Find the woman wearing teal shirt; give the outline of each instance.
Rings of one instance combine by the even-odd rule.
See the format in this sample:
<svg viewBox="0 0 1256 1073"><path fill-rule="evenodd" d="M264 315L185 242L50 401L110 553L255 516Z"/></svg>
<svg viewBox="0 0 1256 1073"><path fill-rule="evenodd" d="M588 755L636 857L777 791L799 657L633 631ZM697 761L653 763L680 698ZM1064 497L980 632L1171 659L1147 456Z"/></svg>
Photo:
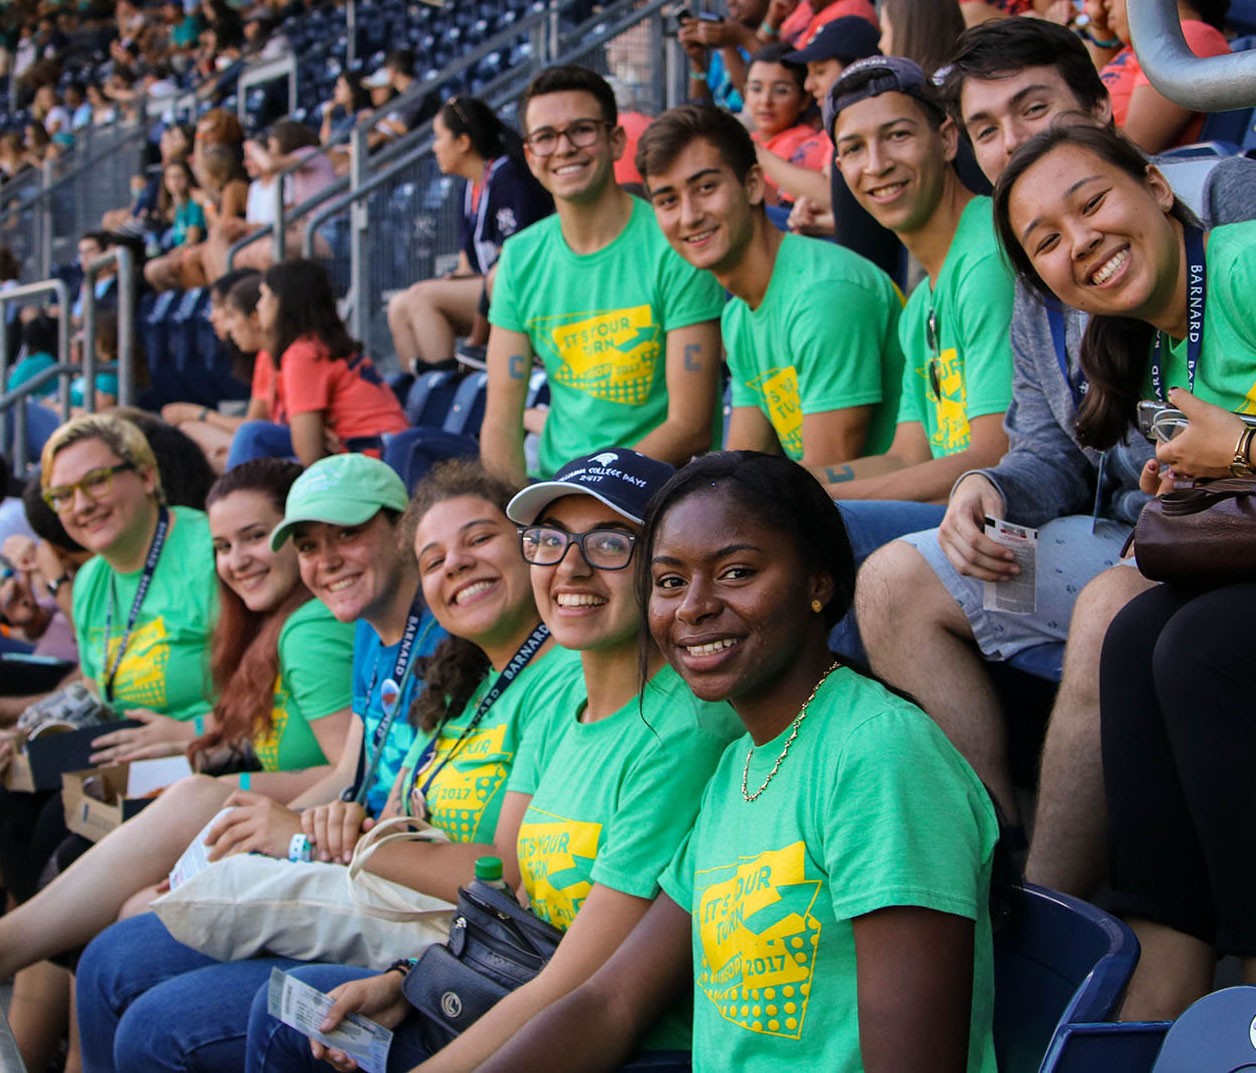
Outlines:
<svg viewBox="0 0 1256 1073"><path fill-rule="evenodd" d="M840 517L815 479L788 459L733 451L690 462L653 500L639 551L638 588L654 641L698 698L729 700L747 731L727 748L705 791L693 832L660 881L664 892L614 956L588 984L533 1022L480 1068L487 1071L616 1069L639 1035L678 1000L685 982L693 988L693 1070L994 1071L992 957L987 901L997 825L988 795L964 760L924 712L850 669L832 664L827 630L850 607L855 567Z"/></svg>

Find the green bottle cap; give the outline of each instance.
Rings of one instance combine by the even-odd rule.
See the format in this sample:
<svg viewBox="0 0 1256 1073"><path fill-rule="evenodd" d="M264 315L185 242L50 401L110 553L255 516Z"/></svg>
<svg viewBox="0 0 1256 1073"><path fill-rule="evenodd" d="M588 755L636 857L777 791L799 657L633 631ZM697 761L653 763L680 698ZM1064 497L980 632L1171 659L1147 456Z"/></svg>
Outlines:
<svg viewBox="0 0 1256 1073"><path fill-rule="evenodd" d="M503 877L503 865L500 858L493 856L484 856L477 859L475 865L475 876L477 880L484 882L500 882Z"/></svg>

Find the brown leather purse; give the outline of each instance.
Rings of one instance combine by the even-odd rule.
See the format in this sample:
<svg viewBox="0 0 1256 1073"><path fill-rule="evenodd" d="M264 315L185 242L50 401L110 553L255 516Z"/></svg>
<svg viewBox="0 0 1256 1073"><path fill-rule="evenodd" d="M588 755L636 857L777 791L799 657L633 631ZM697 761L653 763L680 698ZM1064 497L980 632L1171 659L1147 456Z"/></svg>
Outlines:
<svg viewBox="0 0 1256 1073"><path fill-rule="evenodd" d="M1140 515L1133 534L1135 558L1140 571L1149 579L1194 587L1213 587L1256 578L1256 478L1224 478L1189 489L1174 490L1147 503Z"/></svg>

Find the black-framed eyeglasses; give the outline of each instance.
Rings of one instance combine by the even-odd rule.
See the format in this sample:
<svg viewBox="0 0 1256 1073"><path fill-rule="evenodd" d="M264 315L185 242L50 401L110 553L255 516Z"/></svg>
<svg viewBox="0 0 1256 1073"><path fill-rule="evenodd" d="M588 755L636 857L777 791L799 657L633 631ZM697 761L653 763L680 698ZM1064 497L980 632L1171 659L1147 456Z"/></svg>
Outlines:
<svg viewBox="0 0 1256 1073"><path fill-rule="evenodd" d="M926 323L926 338L930 353L928 361L928 372L929 382L935 399L942 398L941 382L940 329L936 311L930 308Z"/></svg>
<svg viewBox="0 0 1256 1073"><path fill-rule="evenodd" d="M532 565L556 566L564 559L571 546L577 545L589 566L599 570L612 571L625 569L631 561L636 541L636 534L614 529L600 528L581 533L573 533L553 526L527 526L519 528L521 553L525 561Z"/></svg>
<svg viewBox="0 0 1256 1073"><path fill-rule="evenodd" d="M561 138L565 137L573 148L585 148L594 145L603 129L613 126L604 120L588 119L578 119L561 129L547 127L534 131L522 140L531 153L539 157L548 157L556 152Z"/></svg>
<svg viewBox="0 0 1256 1073"><path fill-rule="evenodd" d="M133 462L124 461L109 467L94 469L88 472L79 480L70 484L48 488L43 491L42 498L51 509L59 513L72 507L76 491L81 490L90 500L97 501L108 495L111 488L113 476L121 472L135 470L136 466Z"/></svg>

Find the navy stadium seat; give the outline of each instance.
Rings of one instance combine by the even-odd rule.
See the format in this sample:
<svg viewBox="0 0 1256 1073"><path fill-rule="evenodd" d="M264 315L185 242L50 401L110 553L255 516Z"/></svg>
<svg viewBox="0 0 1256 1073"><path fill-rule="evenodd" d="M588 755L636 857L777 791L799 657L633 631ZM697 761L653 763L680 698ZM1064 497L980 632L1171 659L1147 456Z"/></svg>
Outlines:
<svg viewBox="0 0 1256 1073"><path fill-rule="evenodd" d="M443 370L424 373L416 377L408 393L403 407L407 418L414 426L442 427L459 385L459 376L455 371Z"/></svg>
<svg viewBox="0 0 1256 1073"><path fill-rule="evenodd" d="M1236 986L1217 991L1199 1000L1186 1010L1169 1029L1151 1073L1230 1073L1256 1069L1256 986Z"/></svg>
<svg viewBox="0 0 1256 1073"><path fill-rule="evenodd" d="M1045 888L1029 884L1013 889L1009 916L994 936L995 1009L993 1025L996 1056L1000 1073L1033 1073L1047 1069L1044 1059L1066 1024L1108 1022L1116 1013L1138 958L1138 940L1125 924L1089 904Z"/></svg>
<svg viewBox="0 0 1256 1073"><path fill-rule="evenodd" d="M436 463L450 458L474 458L478 456L478 443L472 437L448 432L438 428L411 428L386 438L382 459L397 472L410 492Z"/></svg>
<svg viewBox="0 0 1256 1073"><path fill-rule="evenodd" d="M475 372L466 376L458 387L442 427L446 432L477 437L483 418L486 399L486 389L488 376L487 372Z"/></svg>

